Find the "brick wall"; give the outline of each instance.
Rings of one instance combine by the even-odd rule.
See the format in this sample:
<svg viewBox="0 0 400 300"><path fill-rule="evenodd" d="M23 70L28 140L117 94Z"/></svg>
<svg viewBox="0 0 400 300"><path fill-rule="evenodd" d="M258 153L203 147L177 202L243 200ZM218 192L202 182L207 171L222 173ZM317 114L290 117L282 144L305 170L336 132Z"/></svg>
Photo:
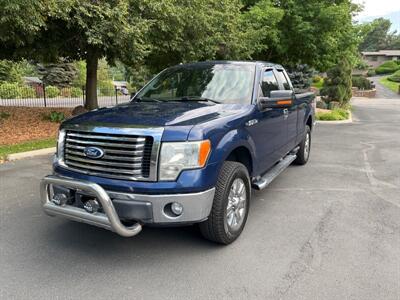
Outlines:
<svg viewBox="0 0 400 300"><path fill-rule="evenodd" d="M368 90L358 90L358 88L354 87L352 89L352 93L353 97L361 97L374 98L376 95L376 89Z"/></svg>

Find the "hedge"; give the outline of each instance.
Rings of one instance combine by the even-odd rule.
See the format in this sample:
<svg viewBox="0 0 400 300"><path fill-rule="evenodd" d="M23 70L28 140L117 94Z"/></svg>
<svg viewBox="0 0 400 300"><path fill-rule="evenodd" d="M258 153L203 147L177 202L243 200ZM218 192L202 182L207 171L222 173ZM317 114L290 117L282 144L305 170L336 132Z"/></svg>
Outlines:
<svg viewBox="0 0 400 300"><path fill-rule="evenodd" d="M13 99L20 98L21 94L21 89L18 84L19 83L2 83L4 84L0 84L0 98L7 99Z"/></svg>
<svg viewBox="0 0 400 300"><path fill-rule="evenodd" d="M53 86L46 86L46 97L50 98L54 98L60 95L60 91L57 87Z"/></svg>
<svg viewBox="0 0 400 300"><path fill-rule="evenodd" d="M396 71L395 73L388 77L388 81L389 80L393 82L399 82L400 84L400 70Z"/></svg>
<svg viewBox="0 0 400 300"><path fill-rule="evenodd" d="M71 96L74 97L80 97L84 94L83 93L81 88L73 87L71 89Z"/></svg>
<svg viewBox="0 0 400 300"><path fill-rule="evenodd" d="M400 65L398 64L394 61L387 61L385 62L375 69L376 74L390 74L395 72L400 69Z"/></svg>
<svg viewBox="0 0 400 300"><path fill-rule="evenodd" d="M352 86L363 90L367 90L371 89L371 82L366 77L362 76L352 76Z"/></svg>

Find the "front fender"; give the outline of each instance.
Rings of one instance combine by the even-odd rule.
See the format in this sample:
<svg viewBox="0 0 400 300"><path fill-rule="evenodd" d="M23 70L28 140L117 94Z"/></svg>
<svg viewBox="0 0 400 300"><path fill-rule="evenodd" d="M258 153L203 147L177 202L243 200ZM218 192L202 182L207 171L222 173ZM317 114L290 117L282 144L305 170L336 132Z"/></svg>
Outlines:
<svg viewBox="0 0 400 300"><path fill-rule="evenodd" d="M255 143L247 131L243 129L235 129L228 132L219 139L211 139L212 144L215 145L210 157L209 162L211 164L216 164L218 167L218 172L223 163L234 150L240 147L244 147L250 152L252 164L252 169L255 169L254 163L256 160L255 153Z"/></svg>

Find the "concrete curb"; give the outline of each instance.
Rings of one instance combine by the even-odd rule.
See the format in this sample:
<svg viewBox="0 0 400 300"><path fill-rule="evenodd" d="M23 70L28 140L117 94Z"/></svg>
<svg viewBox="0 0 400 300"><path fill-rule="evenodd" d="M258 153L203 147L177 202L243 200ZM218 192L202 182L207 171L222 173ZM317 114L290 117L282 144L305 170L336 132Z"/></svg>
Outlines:
<svg viewBox="0 0 400 300"><path fill-rule="evenodd" d="M20 160L21 159L28 158L45 155L51 154L56 152L56 148L54 147L50 148L48 148L36 150L25 152L17 153L8 155L7 160L10 161Z"/></svg>
<svg viewBox="0 0 400 300"><path fill-rule="evenodd" d="M352 114L350 110L349 115L349 119L345 120L335 121L325 121L317 120L316 123L319 124L348 124L353 122Z"/></svg>

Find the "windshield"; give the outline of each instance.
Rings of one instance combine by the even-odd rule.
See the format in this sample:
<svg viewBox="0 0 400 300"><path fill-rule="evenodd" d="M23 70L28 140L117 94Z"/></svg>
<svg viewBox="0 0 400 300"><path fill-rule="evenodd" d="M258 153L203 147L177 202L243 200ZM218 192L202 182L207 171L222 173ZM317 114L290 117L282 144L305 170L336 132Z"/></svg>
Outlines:
<svg viewBox="0 0 400 300"><path fill-rule="evenodd" d="M164 101L210 101L218 103L231 104L250 104L251 100L255 69L255 65L233 64L199 64L173 67L164 71L154 79L137 94L135 98L143 100Z"/></svg>

